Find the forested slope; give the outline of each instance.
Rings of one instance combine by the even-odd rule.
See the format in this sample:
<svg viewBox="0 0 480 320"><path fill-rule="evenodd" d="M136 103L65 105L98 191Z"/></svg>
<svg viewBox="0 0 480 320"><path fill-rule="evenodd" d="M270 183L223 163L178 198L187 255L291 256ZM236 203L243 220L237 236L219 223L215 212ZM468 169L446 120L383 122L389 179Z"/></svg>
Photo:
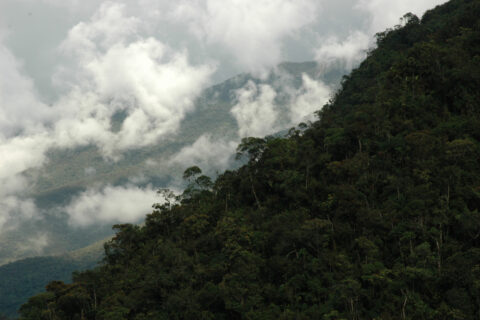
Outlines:
<svg viewBox="0 0 480 320"><path fill-rule="evenodd" d="M427 13L421 20L411 15L404 16L403 25L378 35L378 48L370 52L366 60L343 81L341 90L319 113L319 122L292 130L288 138L245 138L237 151L249 161L240 169L223 173L213 184L194 167L184 173L191 186L180 196L156 208L146 219L146 226L118 225L116 237L106 245L105 265L93 270L76 274L72 285L52 281L45 293L33 297L21 309L22 319L476 319L480 316L480 43L480 0L453 0Z"/></svg>

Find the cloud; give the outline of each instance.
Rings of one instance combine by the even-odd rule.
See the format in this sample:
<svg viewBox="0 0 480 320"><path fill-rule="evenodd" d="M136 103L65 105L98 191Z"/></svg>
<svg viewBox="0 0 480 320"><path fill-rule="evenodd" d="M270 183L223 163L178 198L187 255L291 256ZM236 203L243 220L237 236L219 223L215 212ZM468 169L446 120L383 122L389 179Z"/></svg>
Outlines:
<svg viewBox="0 0 480 320"><path fill-rule="evenodd" d="M32 199L29 199L27 195L29 190L30 184L28 180L22 173L29 168L40 167L46 160L45 153L49 144L48 140L43 134L29 137L16 137L8 140L0 138L0 184L2 187L0 190L0 233L8 229L14 228L23 221L31 220L38 217L38 211Z"/></svg>
<svg viewBox="0 0 480 320"><path fill-rule="evenodd" d="M0 232L0 241L2 245L0 248L0 266L7 263L23 258L42 255L46 254L46 251L52 240L48 232L39 231L37 227L31 227L27 232L19 232L13 229L8 232Z"/></svg>
<svg viewBox="0 0 480 320"><path fill-rule="evenodd" d="M289 110L290 125L297 125L301 122L308 121L312 121L315 119L314 112L319 110L327 103L331 96L332 89L324 84L323 82L312 79L306 74L302 74L302 86L292 95L291 100L288 106Z"/></svg>
<svg viewBox="0 0 480 320"><path fill-rule="evenodd" d="M335 36L332 36L326 39L316 51L315 57L317 61L323 64L338 64L339 62L344 64L346 69L349 70L364 59L366 55L366 51L371 42L371 38L366 33L359 31L355 31L349 35L346 39L342 40Z"/></svg>
<svg viewBox="0 0 480 320"><path fill-rule="evenodd" d="M254 136L261 137L272 134L296 125L301 122L315 120L314 112L320 110L329 99L331 95L332 88L326 85L320 80L316 80L311 78L305 73L301 75L301 85L297 88L293 83L294 79L288 74L280 70L276 70L276 79L271 85L263 83L257 78L258 84L253 81L249 81L244 87L236 91L237 104L230 110L236 120L239 128L238 135L241 138L249 136Z"/></svg>
<svg viewBox="0 0 480 320"><path fill-rule="evenodd" d="M81 23L72 28L67 38L60 47L62 52L75 59L77 68L74 79L69 79L70 72L59 72L58 79L71 84L71 91L58 102L58 110L65 110L63 119L57 123L56 132L60 146L92 143L97 144L106 155L111 155L118 151L146 146L155 143L158 139L175 133L186 113L193 109L193 100L207 84L214 69L211 65L191 66L186 51L176 52L155 38L142 38L137 35L139 20L125 15L125 6L108 2L103 4L88 23ZM118 112L124 112L126 116L118 132L111 132L111 117Z"/></svg>
<svg viewBox="0 0 480 320"><path fill-rule="evenodd" d="M383 31L388 28L391 28L399 23L401 17L406 13L410 12L420 17L424 14L426 10L434 8L437 5L447 2L447 0L422 0L424 1L410 0L395 1L387 0L359 0L356 6L356 9L363 11L369 14L369 31L371 35Z"/></svg>
<svg viewBox="0 0 480 320"><path fill-rule="evenodd" d="M191 32L209 44L218 45L234 57L234 61L249 71L254 72L262 71L265 67L272 67L284 59L282 42L285 38L293 36L303 28L314 22L320 9L318 1L308 0L280 0L276 1L268 0L207 0L203 1L183 1L172 13L172 19L186 22L190 27Z"/></svg>
<svg viewBox="0 0 480 320"><path fill-rule="evenodd" d="M0 139L0 181L6 181L11 177L18 175L29 168L42 166L46 159L45 152L51 144L51 142L47 136L43 134L37 134L39 135L25 136L21 136L10 139ZM1 186L3 190L13 189L10 184L6 185L5 184Z"/></svg>
<svg viewBox="0 0 480 320"><path fill-rule="evenodd" d="M44 130L43 125L50 120L53 116L52 110L40 101L37 96L35 90L32 80L22 72L22 65L1 41L0 36L0 68L2 72L0 79L0 135L7 138L20 134L18 133L26 134L38 132Z"/></svg>
<svg viewBox="0 0 480 320"><path fill-rule="evenodd" d="M81 22L75 25L69 32L66 40L61 44L60 49L73 55L78 56L83 60L90 60L95 53L100 49L106 50L114 45L125 41L136 34L140 25L140 20L135 17L125 15L125 4L109 2L104 2L94 14L91 18L89 22Z"/></svg>
<svg viewBox="0 0 480 320"><path fill-rule="evenodd" d="M237 103L231 110L231 112L235 118L239 127L238 133L240 137L255 136L264 136L272 133L278 129L276 125L278 114L275 105L275 99L277 95L276 91L271 86L264 84L258 85L252 81L249 81L244 87L236 91Z"/></svg>
<svg viewBox="0 0 480 320"><path fill-rule="evenodd" d="M366 56L366 51L374 45L374 35L379 32L382 32L388 28L392 28L400 23L400 20L403 15L410 12L420 17L425 13L425 11L445 2L447 0L429 0L425 1L407 0L398 1L384 0L358 0L352 8L366 15L364 26L359 30L351 30L346 37L340 37L336 35L332 35L325 37L319 37L320 46L314 50L315 54L315 58L318 62L329 64L342 62L347 70L351 69L363 60Z"/></svg>
<svg viewBox="0 0 480 320"><path fill-rule="evenodd" d="M191 166L196 165L200 167L206 174L212 174L218 171L220 172L228 168L232 160L232 157L236 149L237 143L236 141L226 141L212 138L210 135L206 134L200 137L191 145L183 148L176 154L170 158L169 163L175 165L175 164L180 165L185 169Z"/></svg>
<svg viewBox="0 0 480 320"><path fill-rule="evenodd" d="M143 188L131 185L126 186L106 186L102 188L92 188L85 191L76 197L66 206L62 210L68 214L70 224L74 226L85 227L96 224L128 223L127 222L133 223L137 222L147 214L151 212L151 207L154 202L158 202L155 198L155 190L150 186Z"/></svg>
<svg viewBox="0 0 480 320"><path fill-rule="evenodd" d="M51 141L46 134L46 126L53 120L54 116L50 108L38 100L32 80L24 74L21 63L13 55L3 43L0 36L0 68L2 72L0 79L0 186L0 233L13 229L23 222L35 218L37 211L34 202L26 196L29 185L23 173L26 169L42 166L46 159L44 154L50 145Z"/></svg>
<svg viewBox="0 0 480 320"><path fill-rule="evenodd" d="M200 137L191 145L183 148L168 161L170 165L181 165L183 169L195 165L199 166L205 173L210 174L227 169L232 165L232 160L241 137L258 136L262 137L305 121L313 120L315 111L319 110L329 100L332 89L320 81L313 80L306 74L302 74L302 84L298 89L292 88L291 77L277 70L277 80L272 85L262 84L258 78L259 83L250 80L243 88L236 91L237 102L231 111L239 127L237 139L228 141L216 138L209 134L205 134ZM278 101L284 99L283 103Z"/></svg>
<svg viewBox="0 0 480 320"><path fill-rule="evenodd" d="M11 195L0 195L0 233L3 233L9 230L15 229L21 223L28 220L32 220L33 218L37 218L36 215L37 210L33 200L29 199L22 199L18 197Z"/></svg>
<svg viewBox="0 0 480 320"><path fill-rule="evenodd" d="M29 237L24 241L20 243L17 243L16 248L17 254L18 256L25 255L40 255L44 253L44 249L48 246L50 242L49 236L47 233L39 232L38 233Z"/></svg>

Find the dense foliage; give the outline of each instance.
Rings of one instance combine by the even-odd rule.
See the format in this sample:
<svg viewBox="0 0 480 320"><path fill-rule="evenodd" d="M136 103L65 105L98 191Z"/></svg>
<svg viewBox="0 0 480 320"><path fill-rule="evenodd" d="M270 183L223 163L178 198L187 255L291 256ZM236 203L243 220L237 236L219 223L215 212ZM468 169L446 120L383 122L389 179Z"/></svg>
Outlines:
<svg viewBox="0 0 480 320"><path fill-rule="evenodd" d="M74 284L51 282L46 292L33 297L21 309L22 319L479 319L480 310L480 0L453 0L425 14L421 21L413 15L405 15L402 25L377 36L378 48L370 52L366 60L343 81L341 90L319 113L319 122L291 130L288 138L245 138L237 150L249 163L235 171L226 171L213 183L194 166L184 173L190 185L177 200L166 190L161 191L170 201L156 206L143 227L117 224L117 236L105 246L106 257L103 267L76 274Z"/></svg>

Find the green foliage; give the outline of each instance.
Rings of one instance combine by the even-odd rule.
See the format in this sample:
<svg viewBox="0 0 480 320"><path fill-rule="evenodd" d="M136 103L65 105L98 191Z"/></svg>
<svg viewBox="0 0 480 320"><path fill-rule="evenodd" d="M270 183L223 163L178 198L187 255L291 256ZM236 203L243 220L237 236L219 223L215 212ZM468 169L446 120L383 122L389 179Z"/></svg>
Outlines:
<svg viewBox="0 0 480 320"><path fill-rule="evenodd" d="M309 126L291 130L288 138L246 138L238 148L239 156L246 156L248 163L237 170L224 172L212 185L202 179L200 168L190 168L185 176L191 182L183 195L165 205L159 205L148 215L144 226L118 225L116 236L105 245L104 265L91 271L76 274L74 284L51 283L44 294L34 297L21 308L21 319L38 319L30 313L54 315L53 319L428 319L478 319L480 314L480 162L478 157L480 144L480 1L453 0L427 13L421 20L410 14L403 18L402 25L378 35L378 48L370 52L368 58L343 81L342 88L319 113L320 120Z"/></svg>

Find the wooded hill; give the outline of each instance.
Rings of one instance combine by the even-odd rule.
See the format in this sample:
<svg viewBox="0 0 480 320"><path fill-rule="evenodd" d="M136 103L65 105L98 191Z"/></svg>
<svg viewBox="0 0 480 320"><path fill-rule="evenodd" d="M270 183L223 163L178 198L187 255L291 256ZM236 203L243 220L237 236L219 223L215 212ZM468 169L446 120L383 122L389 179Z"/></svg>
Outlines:
<svg viewBox="0 0 480 320"><path fill-rule="evenodd" d="M191 184L181 196L155 208L146 218L145 226L117 225L116 237L105 245L105 263L97 269L75 274L74 284L50 283L46 292L31 298L20 310L23 319L479 319L480 313L480 0L453 0L426 13L421 20L410 14L403 18L402 25L377 35L378 48L371 51L365 61L343 81L341 90L318 114L320 121L291 130L288 138L247 138L237 149L249 162L238 170L225 172L213 183L194 166L183 175Z"/></svg>

